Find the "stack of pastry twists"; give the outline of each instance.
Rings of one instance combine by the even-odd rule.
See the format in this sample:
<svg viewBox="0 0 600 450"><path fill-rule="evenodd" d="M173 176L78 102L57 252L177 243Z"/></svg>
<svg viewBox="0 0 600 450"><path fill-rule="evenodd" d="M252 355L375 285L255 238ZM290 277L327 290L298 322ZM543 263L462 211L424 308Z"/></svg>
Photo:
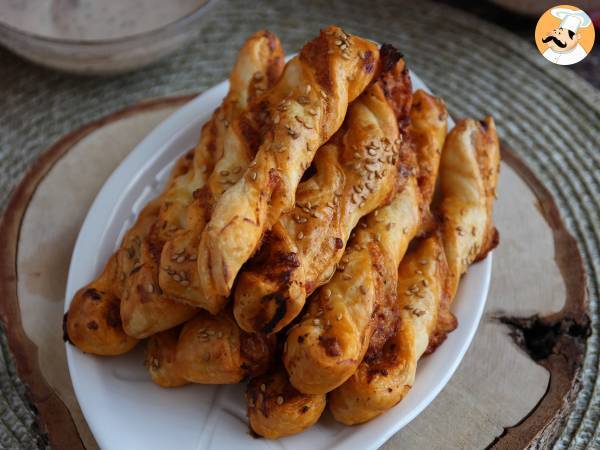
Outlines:
<svg viewBox="0 0 600 450"><path fill-rule="evenodd" d="M499 145L493 120L463 120L447 135L447 110L442 100L419 90L413 93L405 62L392 46L380 46L330 25L284 66L282 50L275 35L263 30L250 37L240 51L230 78L230 92L203 128L198 146L178 160L163 193L144 208L99 277L77 292L65 317L65 337L81 350L98 355L119 355L132 349L142 339L147 339L145 364L154 383L170 389L190 383L231 384L250 379L246 392L250 427L255 433L271 439L298 433L315 424L328 404L335 419L349 425L369 421L400 402L414 383L418 360L441 344L458 323L450 311L461 277L471 264L483 258L499 241L491 218L499 165Z"/></svg>
<svg viewBox="0 0 600 450"><path fill-rule="evenodd" d="M443 102L421 91L417 91L413 99L409 125L405 131L395 197L389 205L379 208L361 223L342 260L341 271L313 297L307 313L298 326L292 328L287 338L284 360L291 378L279 391L273 388L262 395L255 388L267 383L269 377L286 378L284 369L279 368L275 373L256 378L247 388L248 412L252 429L259 434L274 438L297 432L301 425L315 423L322 412L321 404L325 402L326 393L343 383L355 370L366 352L378 352L388 336L395 330L399 309L396 304L396 273L399 262L413 236L417 233L421 223L423 203L431 201L431 195L422 195L417 184L417 175L428 174L419 178L423 186L434 186L441 150L446 132L447 113ZM295 427L280 425L290 422L289 416L293 416ZM303 401L304 408L300 411L292 405ZM293 393L291 406L287 400L289 391Z"/></svg>
<svg viewBox="0 0 600 450"><path fill-rule="evenodd" d="M399 402L413 385L418 360L432 343L439 344L440 335L452 330L438 328L438 315L449 314L448 308L456 293L459 280L470 264L484 257L497 243L498 236L492 222L492 207L499 168L499 145L493 120L488 117L482 123L472 120L461 120L447 137L440 165L440 188L441 202L439 208L441 219L440 232L419 242L402 263L399 271L398 302L401 309L399 329L386 343L382 351L369 360L365 360L347 382L329 395L329 406L336 420L349 425L366 422L384 412Z"/></svg>
<svg viewBox="0 0 600 450"><path fill-rule="evenodd" d="M391 203L375 211L360 224L332 280L316 294L299 324L291 329L286 342L287 348L283 357L292 384L300 391L313 394L330 392L352 375L368 349L370 342L374 345L383 338L397 315L394 311L396 300L395 284L398 267L409 243L416 234L420 225L422 201L416 178L416 161L415 148L409 143L412 138L409 133L409 140L404 147L398 182L401 186ZM424 167L426 159L435 177L439 159L437 149L441 148L446 131L446 111L444 105L433 101L424 106L418 101L411 112L412 128L429 128L432 137L441 138L442 142L422 142L428 149L420 148ZM421 113L426 106L434 108L433 112Z"/></svg>
<svg viewBox="0 0 600 450"><path fill-rule="evenodd" d="M264 135L256 156L242 178L224 193L215 206L210 220L204 229L198 251L198 266L204 298L197 304L215 314L221 309L230 293L236 276L241 267L257 249L263 234L277 222L282 213L290 210L294 205L296 189L304 172L309 166L318 148L324 144L342 124L349 103L359 96L378 71L379 51L374 43L345 33L339 27L331 26L321 32L320 36L306 44L299 54L288 63L280 80L262 99L266 113L270 115L273 125Z"/></svg>

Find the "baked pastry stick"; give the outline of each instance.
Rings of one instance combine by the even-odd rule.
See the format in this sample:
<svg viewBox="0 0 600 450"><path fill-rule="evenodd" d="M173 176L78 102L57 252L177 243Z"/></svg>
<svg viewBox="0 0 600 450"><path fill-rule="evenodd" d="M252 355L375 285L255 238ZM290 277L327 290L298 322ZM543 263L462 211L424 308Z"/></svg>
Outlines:
<svg viewBox="0 0 600 450"><path fill-rule="evenodd" d="M127 335L123 329L120 313L121 298L125 287L125 274L134 269L133 255L139 252L142 237L147 235L159 212L160 205L157 200L152 200L141 212L135 223L124 237L120 247L110 258L101 274L94 280L79 290L74 296L63 322L64 338L84 352L100 355L116 355L128 352L137 344L138 339ZM190 170L193 154L189 152L177 161L167 185L172 185L175 179Z"/></svg>
<svg viewBox="0 0 600 450"><path fill-rule="evenodd" d="M289 211L295 204L295 193L303 173L309 166L318 148L328 140L342 124L349 103L355 99L371 81L378 71L379 52L375 43L344 33L339 27L331 26L321 31L320 36L305 45L298 56L287 63L280 81L260 99L265 104L265 112L271 117L273 125L263 137L257 154L242 178L224 193L216 204L210 220L204 230L198 250L198 266L204 298L199 300L198 305L215 314L222 308L231 292L234 280L241 267L257 249L264 233L276 223L283 212Z"/></svg>
<svg viewBox="0 0 600 450"><path fill-rule="evenodd" d="M165 294L185 303L195 304L202 295L197 268L197 251L202 231L209 218L213 204L218 200L224 191L240 179L257 151L259 142L258 138L267 124L268 117L263 111L263 104L258 100L259 96L275 83L280 76L284 65L284 56L279 42L273 34L263 30L251 37L239 54L236 64L231 76L231 85L249 86L247 90L238 90L234 104L237 109L248 106L242 114L227 114L220 118L218 122L222 128L221 139L215 144L219 155L215 160L214 168L202 186L195 186L195 190L186 192L188 203L185 216L181 222L181 229L174 232L171 239L167 240L162 250L159 277L159 284Z"/></svg>
<svg viewBox="0 0 600 450"><path fill-rule="evenodd" d="M440 187L442 198L440 212L443 219L443 240L449 267L449 294L453 299L457 291L460 278L472 262L482 258L498 244L498 234L493 224L492 210L495 197L500 157L499 144L494 121L490 116L481 121L469 119L459 121L446 140L441 160Z"/></svg>
<svg viewBox="0 0 600 450"><path fill-rule="evenodd" d="M173 327L193 317L197 312L197 308L183 303L164 293L159 284L159 270L161 253L164 243L186 224L202 221L202 214L195 209L188 210L187 206L195 199L193 194L204 186L213 166L223 153L224 140L229 123L235 119L248 107L248 103L269 85L269 76L274 68L273 55L280 56L281 52L277 39L270 33L262 31L249 38L240 50L230 78L230 89L220 108L216 110L208 124L204 126L200 142L194 153L193 170L175 180L172 186L159 196L160 208L158 218L141 242L139 255L134 255L136 266L126 279L126 286L121 304L121 316L125 332L133 337L142 338ZM169 271L170 279L184 286L189 284L188 271ZM179 254L176 258L188 260L188 264L195 267L195 261L190 261L187 255Z"/></svg>
<svg viewBox="0 0 600 450"><path fill-rule="evenodd" d="M457 282L470 264L485 257L499 240L492 221L492 207L499 167L499 145L493 120L487 117L483 122L464 120L459 122L446 139L440 165L440 197L439 212L442 218L441 236L435 235L419 244L413 253L402 262L399 276L398 293L401 310L400 326L397 333L387 341L382 351L369 361L365 360L349 380L329 395L329 406L336 420L348 425L362 423L375 417L398 403L413 385L418 358L441 342L455 324L441 319L449 314L449 307L456 293Z"/></svg>
<svg viewBox="0 0 600 450"><path fill-rule="evenodd" d="M287 337L283 360L293 386L303 393L312 394L321 394L331 391L350 377L364 356L374 330L372 316L380 302L391 303L383 297L392 295L388 285L395 284L398 265L412 237L416 234L420 219L419 207L420 197L414 173L414 167L405 163L400 171L400 181L404 184L389 205L379 209L363 219L350 242L333 278L314 295L300 322L291 329Z"/></svg>
<svg viewBox="0 0 600 450"><path fill-rule="evenodd" d="M214 316L204 310L194 318L183 325L176 347L176 362L175 366L179 375L189 382L205 384L229 384L238 383L248 376L254 376L264 373L272 361L277 337L245 333L236 324L230 309Z"/></svg>
<svg viewBox="0 0 600 450"><path fill-rule="evenodd" d="M413 385L418 360L428 347L429 338L435 328L441 300L445 294L444 290L447 273L447 268L441 239L438 233L430 237L417 242L415 247L407 254L400 264L397 289L400 320L398 329L386 343L377 355L362 363L354 374L340 387L329 393L328 398L329 406L336 420L347 425L363 423L381 414L399 402Z"/></svg>
<svg viewBox="0 0 600 450"><path fill-rule="evenodd" d="M326 394L302 394L290 384L286 371L282 366L268 374L251 380L246 391L246 399L248 406L248 416L251 429L259 435L267 438L274 439L295 434L305 430L316 423L324 410L326 405Z"/></svg>
<svg viewBox="0 0 600 450"><path fill-rule="evenodd" d="M343 125L329 142L318 151L313 164L316 174L308 181L300 184L296 194L296 205L290 212L282 215L279 221L267 235L258 253L246 263L237 280L235 292L234 314L240 327L246 331L268 333L279 331L296 317L304 306L306 297L330 279L342 255L351 231L362 217L390 200L394 193L394 181L396 176L400 141L396 112L402 117L411 101L411 96L393 97L381 78L351 104ZM394 84L410 91L410 78L404 66L404 60L400 60L390 74Z"/></svg>
<svg viewBox="0 0 600 450"><path fill-rule="evenodd" d="M358 219L353 217L386 201L390 196L397 170L398 156L398 131L395 114L401 117L411 97L399 97L397 85L409 83L403 63L399 63L392 70L394 79L388 81L385 87L389 97L385 98L381 82L371 87L352 104L344 125L332 139L335 143L327 144L319 149L313 162L316 173L299 185L297 197L299 211L282 218L267 236L266 246L272 245L275 251L265 252L265 269L282 264L292 264L295 257L299 253L295 246L307 243L317 247L316 251L324 252L327 246L331 246L330 253L335 253L340 245L335 242L339 239L344 243L353 225L344 230L344 221L356 223ZM212 357L204 362L204 356L210 352L212 344L191 339L180 339L177 352L188 361L185 375L190 381L207 382L207 373L215 374L211 382L238 380L251 372L230 363L241 359L237 353L248 339L265 339L261 336L236 330L235 322L221 318L221 314L230 314L228 310L212 318L208 314L201 320L192 320L185 325L186 335L191 337L199 334L216 333L240 335L241 345L235 347L235 355L225 359ZM310 228L298 228L290 232L290 222L303 226L301 217L306 218L306 222L311 224ZM364 169L365 164L378 171L379 175ZM362 186L358 193L351 187L354 183ZM293 254L281 252L282 248L295 250ZM307 254L312 251L308 245L304 245L303 250ZM312 271L323 266L315 263ZM275 238L287 241L274 243ZM230 330L225 333L224 326ZM343 156L344 152L352 154Z"/></svg>

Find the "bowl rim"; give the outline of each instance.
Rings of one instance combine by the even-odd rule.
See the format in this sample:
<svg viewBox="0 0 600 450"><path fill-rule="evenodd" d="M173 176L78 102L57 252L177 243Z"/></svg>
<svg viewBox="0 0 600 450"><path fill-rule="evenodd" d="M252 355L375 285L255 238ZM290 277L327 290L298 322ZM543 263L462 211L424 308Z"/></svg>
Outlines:
<svg viewBox="0 0 600 450"><path fill-rule="evenodd" d="M97 47L115 44L128 43L146 38L157 34L174 30L204 15L219 0L205 0L203 3L191 11L180 17L159 27L145 31L117 37L104 39L72 39L48 36L25 30L8 24L0 18L0 31L5 31L27 37L43 43L56 44L70 46L76 46Z"/></svg>

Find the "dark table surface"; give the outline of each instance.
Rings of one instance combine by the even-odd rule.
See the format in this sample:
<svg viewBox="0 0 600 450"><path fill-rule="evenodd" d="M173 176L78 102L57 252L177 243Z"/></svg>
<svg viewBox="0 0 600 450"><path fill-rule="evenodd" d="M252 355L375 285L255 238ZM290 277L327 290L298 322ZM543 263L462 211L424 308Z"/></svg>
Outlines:
<svg viewBox="0 0 600 450"><path fill-rule="evenodd" d="M499 6L489 1L475 2L467 0L437 0L439 1L467 11L480 17L503 27L529 41L534 47L534 31L538 18L524 16ZM600 19L600 11L596 11L598 18L594 14L592 17L596 25L596 42L593 49L583 61L568 67L572 70L600 90L600 31L598 28L598 22ZM557 4L562 3L557 1Z"/></svg>

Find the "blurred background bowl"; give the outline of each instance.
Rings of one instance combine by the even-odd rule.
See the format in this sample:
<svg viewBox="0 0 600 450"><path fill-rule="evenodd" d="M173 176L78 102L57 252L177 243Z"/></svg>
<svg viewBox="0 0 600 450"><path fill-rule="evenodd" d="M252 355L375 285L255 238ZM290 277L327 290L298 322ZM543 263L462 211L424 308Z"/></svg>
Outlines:
<svg viewBox="0 0 600 450"><path fill-rule="evenodd" d="M14 26L0 20L0 43L15 53L35 63L51 68L71 73L93 75L111 75L127 72L153 63L173 52L193 39L200 31L200 24L207 12L218 0L207 0L192 11L163 26L148 31L106 39L73 39L41 35Z"/></svg>

